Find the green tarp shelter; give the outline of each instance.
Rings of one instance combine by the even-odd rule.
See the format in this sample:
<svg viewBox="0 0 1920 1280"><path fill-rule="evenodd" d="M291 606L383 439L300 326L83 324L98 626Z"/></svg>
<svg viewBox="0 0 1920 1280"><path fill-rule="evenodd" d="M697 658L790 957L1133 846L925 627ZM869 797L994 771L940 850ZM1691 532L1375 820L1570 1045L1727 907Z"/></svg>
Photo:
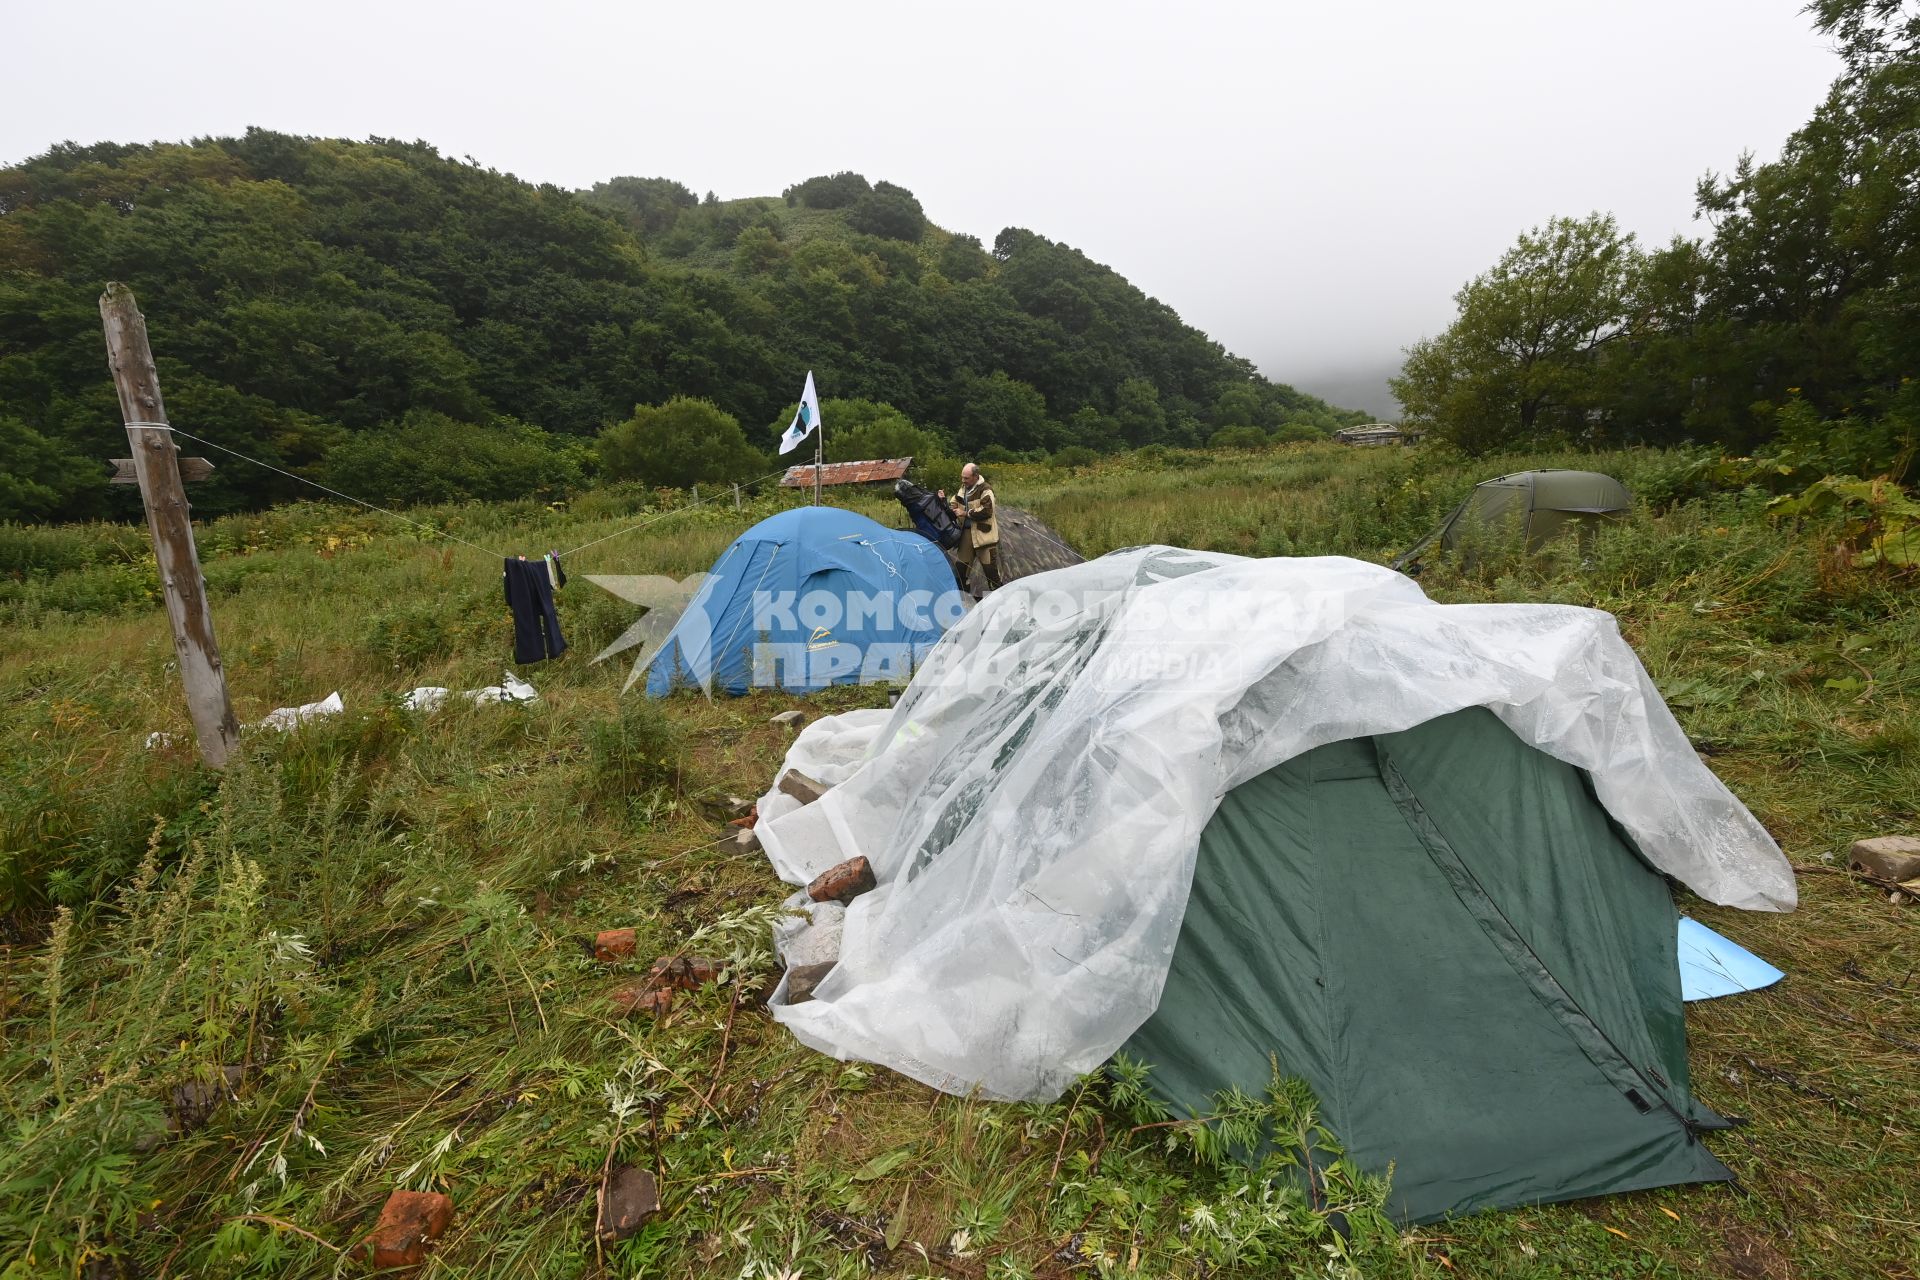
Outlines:
<svg viewBox="0 0 1920 1280"><path fill-rule="evenodd" d="M1585 538L1603 521L1622 519L1632 505L1632 495L1618 480L1596 472L1550 469L1516 473L1480 483L1443 523L1392 562L1392 568L1403 569L1436 546L1449 552L1474 533L1511 524L1516 527L1528 551L1535 551L1570 527Z"/></svg>
<svg viewBox="0 0 1920 1280"><path fill-rule="evenodd" d="M1259 1097L1275 1068L1313 1086L1327 1126L1363 1170L1392 1174L1392 1211L1413 1223L1458 1213L1732 1176L1696 1136L1727 1124L1691 1095L1676 944L1676 911L1668 886L1596 800L1587 774L1524 743L1489 710L1471 706L1398 733L1335 742L1304 753L1230 791L1202 835L1189 902L1158 1008L1124 1050L1151 1065L1150 1084L1181 1113L1203 1113L1229 1084Z"/></svg>

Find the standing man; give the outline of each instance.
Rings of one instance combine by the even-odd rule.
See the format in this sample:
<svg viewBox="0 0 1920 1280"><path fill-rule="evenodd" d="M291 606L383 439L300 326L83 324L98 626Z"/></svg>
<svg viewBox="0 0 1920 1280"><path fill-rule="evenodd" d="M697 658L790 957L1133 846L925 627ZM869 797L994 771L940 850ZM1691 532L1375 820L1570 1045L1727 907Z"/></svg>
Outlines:
<svg viewBox="0 0 1920 1280"><path fill-rule="evenodd" d="M1000 586L1000 576L996 555L999 533L996 521L994 493L975 463L969 462L962 468L960 493L953 504L954 515L962 521L962 537L954 552L956 577L962 591L970 590L970 567L977 562L983 571L988 592Z"/></svg>

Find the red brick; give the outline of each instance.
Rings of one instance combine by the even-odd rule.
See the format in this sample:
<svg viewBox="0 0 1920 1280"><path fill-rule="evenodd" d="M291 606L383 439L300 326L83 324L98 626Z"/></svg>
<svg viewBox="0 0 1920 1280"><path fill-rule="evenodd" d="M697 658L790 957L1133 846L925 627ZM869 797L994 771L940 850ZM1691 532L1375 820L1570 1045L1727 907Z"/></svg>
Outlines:
<svg viewBox="0 0 1920 1280"><path fill-rule="evenodd" d="M596 937L593 946L594 958L600 961L608 962L631 957L636 949L636 933L633 927L601 931Z"/></svg>
<svg viewBox="0 0 1920 1280"><path fill-rule="evenodd" d="M876 879L867 859L862 855L831 868L812 881L807 888L809 898L817 902L836 901L844 903L876 887Z"/></svg>
<svg viewBox="0 0 1920 1280"><path fill-rule="evenodd" d="M390 1195L371 1234L359 1250L375 1269L416 1268L424 1261L427 1246L442 1235L451 1221L454 1207L445 1194L396 1190Z"/></svg>
<svg viewBox="0 0 1920 1280"><path fill-rule="evenodd" d="M690 991L718 980L724 962L715 959L675 955L656 960L650 971L649 980L652 984Z"/></svg>
<svg viewBox="0 0 1920 1280"><path fill-rule="evenodd" d="M651 981L624 984L611 994L610 999L617 1013L626 1016L650 1014L659 1018L671 1011L674 993L671 987L654 985Z"/></svg>

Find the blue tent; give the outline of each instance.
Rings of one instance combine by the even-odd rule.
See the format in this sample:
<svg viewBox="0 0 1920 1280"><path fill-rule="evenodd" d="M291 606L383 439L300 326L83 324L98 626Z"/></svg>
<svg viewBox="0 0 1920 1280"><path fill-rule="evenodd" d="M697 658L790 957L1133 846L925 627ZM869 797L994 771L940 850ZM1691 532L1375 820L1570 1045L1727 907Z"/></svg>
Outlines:
<svg viewBox="0 0 1920 1280"><path fill-rule="evenodd" d="M739 694L753 687L777 687L799 693L836 684L905 680L965 607L941 549L915 533L890 530L861 515L831 507L811 506L785 511L759 523L731 543L647 668L647 693L658 697L678 688L704 688Z"/></svg>

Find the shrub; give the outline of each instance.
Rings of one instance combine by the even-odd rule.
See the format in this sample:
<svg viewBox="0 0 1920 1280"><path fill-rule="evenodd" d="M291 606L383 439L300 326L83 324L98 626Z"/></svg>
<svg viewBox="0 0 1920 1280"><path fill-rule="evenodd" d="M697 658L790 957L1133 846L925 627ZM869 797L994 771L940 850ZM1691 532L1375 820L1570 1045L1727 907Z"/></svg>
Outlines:
<svg viewBox="0 0 1920 1280"><path fill-rule="evenodd" d="M592 725L588 732L589 786L592 797L603 802L646 795L658 790L677 790L683 761L683 750L678 728L653 699L638 696L623 698L617 716Z"/></svg>
<svg viewBox="0 0 1920 1280"><path fill-rule="evenodd" d="M435 411L414 410L395 423L351 435L329 453L326 466L327 483L342 491L377 501L405 503L433 503L559 496L582 483L584 471L581 446L508 418L486 425L462 422Z"/></svg>
<svg viewBox="0 0 1920 1280"><path fill-rule="evenodd" d="M637 479L651 486L685 488L701 483L737 482L753 478L766 469L767 457L749 444L736 419L702 398L676 397L659 406L636 405L632 417L604 432L599 441L599 456L606 474L615 479Z"/></svg>
<svg viewBox="0 0 1920 1280"><path fill-rule="evenodd" d="M1274 431L1272 438L1276 443L1315 443L1324 442L1329 438L1326 433L1311 425L1303 422L1288 422L1283 424Z"/></svg>
<svg viewBox="0 0 1920 1280"><path fill-rule="evenodd" d="M1216 449L1259 449L1269 445L1269 436L1257 427L1247 426L1229 426L1214 432L1209 441L1209 447Z"/></svg>

